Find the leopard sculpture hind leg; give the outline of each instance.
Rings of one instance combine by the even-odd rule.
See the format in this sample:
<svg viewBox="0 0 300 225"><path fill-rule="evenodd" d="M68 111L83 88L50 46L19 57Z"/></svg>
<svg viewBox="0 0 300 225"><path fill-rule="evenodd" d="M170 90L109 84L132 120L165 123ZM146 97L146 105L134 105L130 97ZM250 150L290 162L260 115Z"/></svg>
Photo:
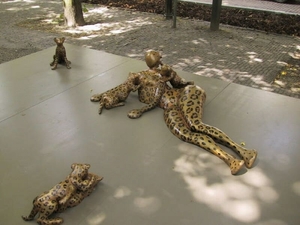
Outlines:
<svg viewBox="0 0 300 225"><path fill-rule="evenodd" d="M233 175L239 172L243 165L245 161L237 159L224 151L216 144L212 138L206 135L196 132L192 132L186 122L182 113L178 107L172 107L164 111L164 119L168 127L175 136L184 141L190 143L194 144L204 149L213 154L225 162L230 168L231 172Z"/></svg>
<svg viewBox="0 0 300 225"><path fill-rule="evenodd" d="M230 138L222 131L219 129L209 125L203 123L201 119L202 117L202 109L205 99L205 92L200 88L196 86L188 86L182 94L179 100L179 105L180 109L184 114L184 118L187 122L188 126L189 126L191 131L198 132L206 135L211 137L214 141L227 147L231 149L239 155L244 161L247 168L251 168L257 156L257 150L251 150L244 148L235 142ZM185 95L189 94L189 98Z"/></svg>
<svg viewBox="0 0 300 225"><path fill-rule="evenodd" d="M233 141L222 131L214 127L202 123L201 119L203 112L203 105L205 101L205 91L195 85L191 85L184 88L179 98L179 104L165 109L164 114L164 119L167 125L173 134L182 140L196 145L208 151L223 160L230 168L232 174L237 174L244 164L245 163L248 168L252 167L257 155L257 151L243 148ZM216 142L231 148L242 158L242 160L238 159L222 150L221 147L216 144Z"/></svg>
<svg viewBox="0 0 300 225"><path fill-rule="evenodd" d="M37 219L37 223L41 225L58 225L62 223L63 223L63 219L58 217L54 218L50 218L48 217L58 210L58 201L54 200L52 200L48 206L49 201L46 199L44 194L42 194L34 199L33 204L33 208L31 211L29 216L22 216L23 220L28 221L29 221L33 220L37 213L39 213L39 215ZM47 208L47 210L45 210L41 211L40 209L42 206Z"/></svg>

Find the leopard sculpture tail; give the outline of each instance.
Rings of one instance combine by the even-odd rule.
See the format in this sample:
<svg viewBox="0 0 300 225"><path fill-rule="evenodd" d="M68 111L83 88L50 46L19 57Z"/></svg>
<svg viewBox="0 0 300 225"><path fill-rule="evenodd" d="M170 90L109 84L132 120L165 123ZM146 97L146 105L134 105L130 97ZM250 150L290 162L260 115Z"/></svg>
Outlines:
<svg viewBox="0 0 300 225"><path fill-rule="evenodd" d="M22 216L22 219L25 221L29 221L33 220L35 216L36 216L39 211L39 210L35 205L36 199L37 201L38 195L35 199L34 197L33 203L33 207L29 215L30 216Z"/></svg>

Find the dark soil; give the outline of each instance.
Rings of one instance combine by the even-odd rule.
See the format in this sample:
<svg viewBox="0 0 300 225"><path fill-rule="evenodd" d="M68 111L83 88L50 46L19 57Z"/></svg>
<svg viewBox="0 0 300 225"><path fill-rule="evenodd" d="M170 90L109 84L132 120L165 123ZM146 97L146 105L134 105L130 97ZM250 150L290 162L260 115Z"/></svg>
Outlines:
<svg viewBox="0 0 300 225"><path fill-rule="evenodd" d="M235 9L226 7L222 7L220 18L220 23L235 26L248 28L260 30L272 33L285 34L289 35L300 36L300 24L299 26L300 16L296 15L291 15L253 10L243 9ZM100 4L109 6L126 8L146 12L161 14L165 14L165 0L91 0L84 0L84 2L95 4ZM178 2L177 16L182 17L207 21L211 21L211 6L194 3L184 2Z"/></svg>

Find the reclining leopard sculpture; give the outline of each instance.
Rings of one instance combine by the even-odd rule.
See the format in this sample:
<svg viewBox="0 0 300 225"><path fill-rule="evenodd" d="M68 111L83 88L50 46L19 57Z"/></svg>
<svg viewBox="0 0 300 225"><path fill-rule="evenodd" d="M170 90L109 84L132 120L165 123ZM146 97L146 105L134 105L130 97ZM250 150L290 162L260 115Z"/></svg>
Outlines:
<svg viewBox="0 0 300 225"><path fill-rule="evenodd" d="M222 131L215 127L202 123L203 106L206 98L206 94L204 90L192 82L187 82L168 66L162 64L160 52L152 50L145 53L145 60L149 69L141 72L129 74L128 79L138 79L140 86L138 90L138 95L140 102L147 104L147 105L139 109L132 110L128 113L128 117L133 119L138 118L144 113L158 106L164 110L164 121L172 133L180 139L184 141L198 146L213 154L225 162L229 167L233 175L238 173L245 163L246 168L251 168L257 156L257 151L244 148L235 142ZM238 159L224 151L217 143L230 148L239 155L240 159ZM98 101L100 94L96 94L91 97L91 101ZM169 86L167 82L171 84Z"/></svg>
<svg viewBox="0 0 300 225"><path fill-rule="evenodd" d="M100 115L104 106L106 109L110 109L116 107L125 105L124 101L126 100L131 91L135 92L140 86L138 83L138 79L134 78L136 77L130 77L133 79L128 78L125 82L121 84L116 87L109 90L99 95L98 94L96 99L91 99L91 101L100 101L99 112Z"/></svg>
<svg viewBox="0 0 300 225"><path fill-rule="evenodd" d="M87 172L91 165L87 164L83 164L73 163L71 166L72 172L67 176L65 180L56 185L48 191L47 191L36 197L33 201L33 207L31 211L29 216L22 216L23 220L28 221L33 220L35 216L39 213L37 223L41 225L58 225L63 223L63 219L58 217L54 218L49 218L52 214L62 212L68 208L73 207L77 205L86 197L90 195L93 191L95 187L103 178L97 175Z"/></svg>

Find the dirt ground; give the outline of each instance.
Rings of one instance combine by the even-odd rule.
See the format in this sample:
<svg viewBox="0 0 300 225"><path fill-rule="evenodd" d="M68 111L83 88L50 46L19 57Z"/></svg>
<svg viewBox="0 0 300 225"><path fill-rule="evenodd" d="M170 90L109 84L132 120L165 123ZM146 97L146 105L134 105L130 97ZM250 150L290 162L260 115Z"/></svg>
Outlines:
<svg viewBox="0 0 300 225"><path fill-rule="evenodd" d="M296 15L289 15L259 11L255 10L235 9L222 7L220 18L220 23L234 26L250 28L264 31L272 33L284 34L300 36L300 25L299 27L300 16ZM139 10L138 11L161 14L165 14L165 0L121 0L123 1L115 0L84 0L84 2L96 4L101 4L111 6ZM195 3L185 2L179 2L178 5L177 16L192 19L197 19L207 21L211 21L211 8L212 7Z"/></svg>
<svg viewBox="0 0 300 225"><path fill-rule="evenodd" d="M295 36L300 36L300 27L299 23L300 19L300 15L287 15L283 14L259 11L255 10L235 9L223 7L221 11L220 19L220 23L238 27L242 27L265 31L265 32L290 35ZM100 4L110 6L137 10L143 12L162 14L165 14L165 0L125 0L121 1L115 0L84 0L85 3ZM281 88L286 88L300 93L300 54L292 57L277 75L272 84ZM207 21L211 21L211 7L209 6L194 3L184 2L179 2L178 5L177 16L187 18Z"/></svg>

